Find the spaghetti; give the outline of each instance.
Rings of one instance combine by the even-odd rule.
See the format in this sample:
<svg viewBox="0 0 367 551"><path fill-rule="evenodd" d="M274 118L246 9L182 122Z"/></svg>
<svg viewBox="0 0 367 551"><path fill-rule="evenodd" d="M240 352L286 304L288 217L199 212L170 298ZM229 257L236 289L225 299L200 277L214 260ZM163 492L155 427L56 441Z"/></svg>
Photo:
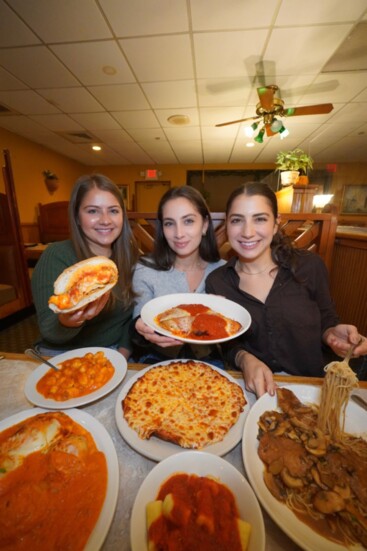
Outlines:
<svg viewBox="0 0 367 551"><path fill-rule="evenodd" d="M352 389L358 386L358 378L345 360L340 362L335 361L327 365L324 369L326 373L323 383L317 425L324 434L328 434L333 440L338 441L343 440L345 420L345 412Z"/></svg>

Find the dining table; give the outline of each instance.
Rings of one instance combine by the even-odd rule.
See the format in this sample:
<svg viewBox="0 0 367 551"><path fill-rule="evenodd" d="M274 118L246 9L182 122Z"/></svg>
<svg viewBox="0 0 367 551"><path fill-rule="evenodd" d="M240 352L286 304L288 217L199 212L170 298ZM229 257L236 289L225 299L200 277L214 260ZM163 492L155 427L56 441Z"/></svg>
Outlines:
<svg viewBox="0 0 367 551"><path fill-rule="evenodd" d="M130 519L135 498L140 487L145 478L157 463L134 450L123 438L118 429L115 418L115 406L123 384L136 375L140 371L147 366L142 364L128 363L128 368L124 379L116 388L107 395L92 403L87 404L79 408L91 415L103 425L111 437L117 453L119 468L119 488L117 504L111 525L101 549L103 551L130 551ZM27 399L24 393L24 387L27 379L40 363L22 354L9 353L0 351L0 421L20 412L35 407ZM266 551L298 551L302 549L292 541L278 526L262 507L266 538ZM240 441L232 450L222 457L232 465L246 478L246 473L242 456L242 445ZM324 379L275 375L274 378L278 385L294 384L321 385ZM367 382L359 382L359 391L367 400ZM235 371L228 371L236 379L244 389L244 384L240 373ZM252 393L245 392L251 408L256 401L256 397Z"/></svg>

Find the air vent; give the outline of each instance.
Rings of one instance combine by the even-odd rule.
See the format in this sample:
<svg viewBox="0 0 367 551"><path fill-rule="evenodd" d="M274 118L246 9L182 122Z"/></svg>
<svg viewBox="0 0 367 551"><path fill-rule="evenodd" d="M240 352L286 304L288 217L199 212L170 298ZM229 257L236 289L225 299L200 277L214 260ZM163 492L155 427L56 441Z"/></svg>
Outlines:
<svg viewBox="0 0 367 551"><path fill-rule="evenodd" d="M71 142L75 144L83 144L99 142L100 140L94 135L88 132L84 131L80 131L76 132L58 132L58 136L59 135Z"/></svg>

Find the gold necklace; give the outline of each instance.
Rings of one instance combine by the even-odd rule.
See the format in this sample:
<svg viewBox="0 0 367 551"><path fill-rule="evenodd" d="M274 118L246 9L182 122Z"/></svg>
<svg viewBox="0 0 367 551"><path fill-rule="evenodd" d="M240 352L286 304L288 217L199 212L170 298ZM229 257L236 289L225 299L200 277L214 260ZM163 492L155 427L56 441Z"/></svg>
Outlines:
<svg viewBox="0 0 367 551"><path fill-rule="evenodd" d="M252 275L258 275L265 272L267 270L272 266L273 262L272 262L268 265L262 270L257 272L249 272L244 270L242 265L240 261L238 259L237 264L239 271L251 276Z"/></svg>

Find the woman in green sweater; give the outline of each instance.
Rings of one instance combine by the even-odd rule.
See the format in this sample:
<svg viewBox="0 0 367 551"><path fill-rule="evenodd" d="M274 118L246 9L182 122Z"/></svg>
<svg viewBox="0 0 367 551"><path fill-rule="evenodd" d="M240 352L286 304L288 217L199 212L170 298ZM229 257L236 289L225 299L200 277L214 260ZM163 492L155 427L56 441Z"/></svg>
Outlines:
<svg viewBox="0 0 367 551"><path fill-rule="evenodd" d="M132 270L137 260L138 252L126 214L123 198L117 186L105 176L97 174L80 177L76 182L71 195L69 207L70 240L50 244L39 259L32 276L32 291L41 337L36 346L39 352L52 356L65 351L82 347L97 346L116 348L127 360L131 349L128 329L132 316L133 301L135 296L132 287ZM97 255L109 257L116 263L119 273L119 281L113 290L81 309L71 313L54 314L48 306L48 300L54 291L53 286L56 279L65 269L79 261Z"/></svg>

